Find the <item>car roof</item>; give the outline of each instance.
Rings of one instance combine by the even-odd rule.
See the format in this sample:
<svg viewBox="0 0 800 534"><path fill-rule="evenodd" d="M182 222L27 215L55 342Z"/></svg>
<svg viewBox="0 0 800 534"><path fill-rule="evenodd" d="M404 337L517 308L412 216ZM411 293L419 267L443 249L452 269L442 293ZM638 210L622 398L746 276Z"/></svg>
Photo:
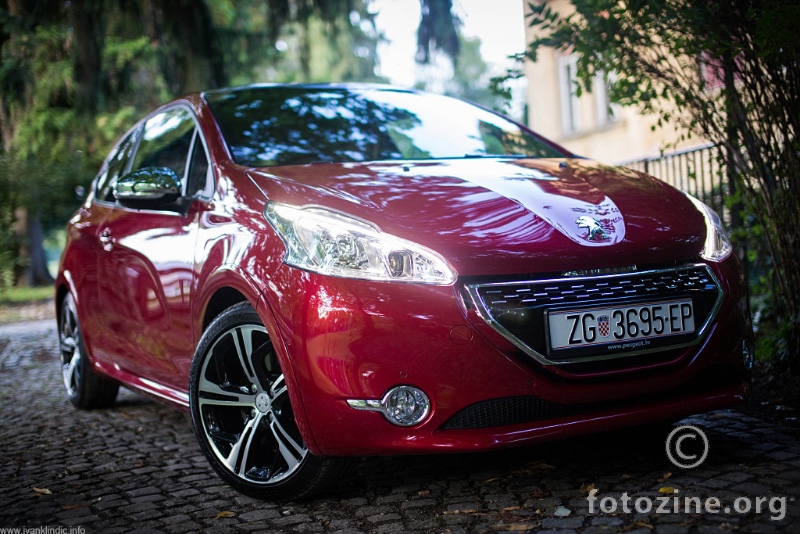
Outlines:
<svg viewBox="0 0 800 534"><path fill-rule="evenodd" d="M374 90L394 91L412 93L417 93L420 91L403 87L380 83L348 82L329 82L325 83L260 83L216 89L204 91L200 93L203 97L208 96L216 96L243 91L255 89L271 89L275 88L280 89L292 88L313 90L328 89L351 90L355 91Z"/></svg>

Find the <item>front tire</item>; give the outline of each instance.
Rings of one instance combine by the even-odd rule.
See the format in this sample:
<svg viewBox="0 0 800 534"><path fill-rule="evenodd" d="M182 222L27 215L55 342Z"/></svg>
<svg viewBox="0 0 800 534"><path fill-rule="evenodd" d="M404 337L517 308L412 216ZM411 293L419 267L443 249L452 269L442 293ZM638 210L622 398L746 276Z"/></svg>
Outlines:
<svg viewBox="0 0 800 534"><path fill-rule="evenodd" d="M288 386L270 338L259 317L248 302L230 307L214 320L203 335L195 352L190 373L189 395L192 421L201 449L216 472L237 491L261 499L298 499L318 493L335 483L349 462L341 458L322 458L309 452L298 429L288 393Z"/></svg>
<svg viewBox="0 0 800 534"><path fill-rule="evenodd" d="M73 297L68 293L62 301L59 317L59 340L63 382L69 399L75 407L83 409L105 408L111 406L115 402L119 388L118 384L94 373L86 351Z"/></svg>

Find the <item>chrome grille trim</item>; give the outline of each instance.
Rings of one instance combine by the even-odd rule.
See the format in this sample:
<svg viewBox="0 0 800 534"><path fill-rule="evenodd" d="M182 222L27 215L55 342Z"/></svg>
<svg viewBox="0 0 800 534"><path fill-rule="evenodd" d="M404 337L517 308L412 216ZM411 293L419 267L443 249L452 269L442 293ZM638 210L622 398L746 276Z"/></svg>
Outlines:
<svg viewBox="0 0 800 534"><path fill-rule="evenodd" d="M654 348L610 354L601 354L564 360L549 359L546 355L525 343L493 317L490 306L513 303L545 310L554 306L574 304L591 306L594 302L607 303L625 299L631 302L664 298L671 292L696 290L702 285L714 284L717 296L705 320L698 329L692 341L661 347L657 351L677 349L695 345L703 339L710 325L716 317L724 298L724 294L718 279L708 265L700 263L674 268L658 269L606 275L502 282L469 284L465 286L474 307L485 322L525 353L542 365L554 365L624 358L654 351Z"/></svg>

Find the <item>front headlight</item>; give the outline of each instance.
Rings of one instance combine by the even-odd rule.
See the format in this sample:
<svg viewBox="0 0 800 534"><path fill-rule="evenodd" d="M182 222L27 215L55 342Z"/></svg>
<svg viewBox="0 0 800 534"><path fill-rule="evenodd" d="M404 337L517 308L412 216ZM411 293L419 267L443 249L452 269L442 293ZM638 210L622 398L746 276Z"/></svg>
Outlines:
<svg viewBox="0 0 800 534"><path fill-rule="evenodd" d="M707 260L717 262L724 260L732 253L732 246L730 242L721 220L717 213L707 205L690 195L686 194L687 198L691 201L704 216L706 223L707 235L701 257Z"/></svg>
<svg viewBox="0 0 800 534"><path fill-rule="evenodd" d="M425 247L385 233L366 223L345 215L321 208L301 208L269 201L265 214L266 218L285 243L287 250L284 260L286 264L325 275L383 281L392 281L449 285L456 280L457 273L442 256Z"/></svg>

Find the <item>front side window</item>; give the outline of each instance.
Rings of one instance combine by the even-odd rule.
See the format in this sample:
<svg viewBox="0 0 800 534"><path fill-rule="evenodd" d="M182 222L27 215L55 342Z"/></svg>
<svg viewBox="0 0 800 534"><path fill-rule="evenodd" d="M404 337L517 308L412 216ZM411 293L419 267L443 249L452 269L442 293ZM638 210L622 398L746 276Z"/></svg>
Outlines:
<svg viewBox="0 0 800 534"><path fill-rule="evenodd" d="M210 178L210 168L207 155L199 133L196 132L192 149L192 154L189 165L185 191L186 196L191 197L205 190Z"/></svg>
<svg viewBox="0 0 800 534"><path fill-rule="evenodd" d="M140 129L138 128L132 132L118 145L118 149L111 157L105 170L98 180L95 191L95 198L100 201L109 202L114 202L113 189L113 185L124 172L136 143Z"/></svg>
<svg viewBox="0 0 800 534"><path fill-rule="evenodd" d="M364 88L358 89L284 87L255 87L205 94L237 164L253 167L334 162L351 162L391 160L458 158L488 156L562 157L568 154L502 116L459 100L441 96L398 90Z"/></svg>
<svg viewBox="0 0 800 534"><path fill-rule="evenodd" d="M136 153L131 171L149 167L171 169L181 179L185 179L189 151L195 131L195 124L189 111L183 108L176 108L159 113L146 121L143 134Z"/></svg>

